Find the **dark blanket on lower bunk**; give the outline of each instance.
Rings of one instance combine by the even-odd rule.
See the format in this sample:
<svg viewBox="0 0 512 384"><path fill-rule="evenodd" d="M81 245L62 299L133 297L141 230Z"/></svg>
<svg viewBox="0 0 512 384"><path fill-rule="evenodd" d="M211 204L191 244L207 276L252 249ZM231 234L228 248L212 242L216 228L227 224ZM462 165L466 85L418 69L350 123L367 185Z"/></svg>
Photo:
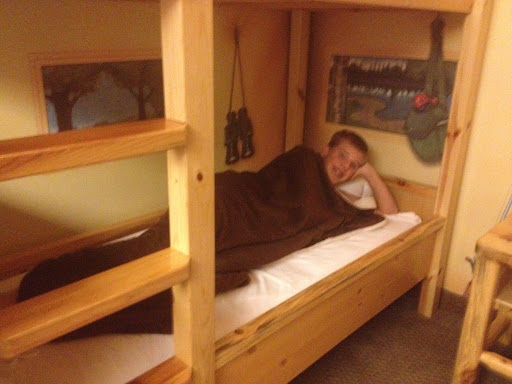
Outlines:
<svg viewBox="0 0 512 384"><path fill-rule="evenodd" d="M304 147L298 147L278 157L258 172L225 172L215 175L216 294L248 283L248 270L276 260L296 250L313 244L325 238L377 223L383 218L370 211L358 210L340 198L330 183L323 166L323 160L320 155ZM27 275L21 283L19 297L20 301L138 258L169 246L168 214L157 224L136 238L78 252L43 262ZM172 333L171 296L168 290L152 297L71 333L64 338L82 337L102 333Z"/></svg>
<svg viewBox="0 0 512 384"><path fill-rule="evenodd" d="M238 173L230 171L218 174L215 182L216 258L216 268L218 272L247 270L275 260L296 250L313 244L328 237L340 234L379 222L383 218L370 211L362 211L345 202L334 189L325 173L322 156L306 147L297 147L280 156L256 173L246 172Z"/></svg>

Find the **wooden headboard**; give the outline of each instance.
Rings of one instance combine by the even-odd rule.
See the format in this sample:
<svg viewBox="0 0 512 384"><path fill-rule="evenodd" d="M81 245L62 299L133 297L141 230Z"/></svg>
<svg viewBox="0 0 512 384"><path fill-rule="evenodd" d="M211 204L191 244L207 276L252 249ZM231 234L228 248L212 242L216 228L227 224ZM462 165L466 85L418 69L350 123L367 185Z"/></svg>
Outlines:
<svg viewBox="0 0 512 384"><path fill-rule="evenodd" d="M436 195L436 187L426 185L397 178L386 177L385 181L388 186L395 197L400 211L414 211L425 221L434 217L434 210Z"/></svg>

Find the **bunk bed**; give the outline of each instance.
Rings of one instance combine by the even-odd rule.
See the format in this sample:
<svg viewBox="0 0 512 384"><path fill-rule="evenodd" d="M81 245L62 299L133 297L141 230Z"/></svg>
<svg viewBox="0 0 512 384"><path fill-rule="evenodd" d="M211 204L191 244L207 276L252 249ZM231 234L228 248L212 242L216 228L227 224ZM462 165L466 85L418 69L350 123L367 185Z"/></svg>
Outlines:
<svg viewBox="0 0 512 384"><path fill-rule="evenodd" d="M419 312L430 317L439 300L477 91L492 3L488 0L344 0L328 1L216 0L215 7L226 4L277 7L291 12L290 52L286 142L287 149L301 142L304 128L304 88L306 73L302 58L307 56L308 21L312 11L338 8L378 7L390 12L395 9L464 14L463 37L438 187L434 188L399 178L387 179L401 210L416 212L422 221L335 272L330 274L257 317L216 340L215 332L214 263L214 231L204 229L213 227L213 97L213 3L209 1L161 0L162 47L166 119L99 127L95 129L0 141L0 181L166 150L168 163L169 205L171 213L171 247L84 280L0 310L0 356L8 360L84 325L172 287L174 300L174 355L136 379L133 383L286 383L393 301L418 283L422 284ZM61 241L0 259L0 276L4 279L26 271L40 261L53 255L104 242L154 223L156 214L142 219ZM340 318L339 307L352 309Z"/></svg>

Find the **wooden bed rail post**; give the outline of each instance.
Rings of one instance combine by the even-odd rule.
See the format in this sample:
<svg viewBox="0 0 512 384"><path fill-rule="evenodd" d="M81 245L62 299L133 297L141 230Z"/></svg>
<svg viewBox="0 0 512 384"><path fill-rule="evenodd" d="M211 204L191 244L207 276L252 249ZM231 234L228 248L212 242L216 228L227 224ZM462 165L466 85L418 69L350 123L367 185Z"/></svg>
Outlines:
<svg viewBox="0 0 512 384"><path fill-rule="evenodd" d="M446 225L437 235L429 276L423 284L419 307L419 311L426 316L430 317L438 304L444 279L446 264L450 245L463 170L469 139L476 100L489 26L492 12L493 0L475 0L471 12L465 19L462 41L462 49L459 60L449 121L444 151L434 214L446 218Z"/></svg>
<svg viewBox="0 0 512 384"><path fill-rule="evenodd" d="M303 137L306 97L307 74L308 62L311 12L307 10L299 10L291 10L290 42L289 57L288 92L285 139L285 152L303 143Z"/></svg>
<svg viewBox="0 0 512 384"><path fill-rule="evenodd" d="M173 288L174 300L174 327L175 355L192 368L192 379L194 383L210 383L214 382L214 234L214 191L213 148L214 126L213 96L213 0L161 0L162 50L164 83L165 117L188 122L186 149L168 151L168 179L171 234L171 247L190 255L190 277L188 281Z"/></svg>

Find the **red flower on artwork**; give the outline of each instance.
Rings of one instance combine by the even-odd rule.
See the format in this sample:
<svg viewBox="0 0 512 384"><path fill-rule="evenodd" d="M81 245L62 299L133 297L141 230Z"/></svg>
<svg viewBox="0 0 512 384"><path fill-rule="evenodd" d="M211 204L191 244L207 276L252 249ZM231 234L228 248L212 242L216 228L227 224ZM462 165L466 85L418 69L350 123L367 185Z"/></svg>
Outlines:
<svg viewBox="0 0 512 384"><path fill-rule="evenodd" d="M434 106L438 104L439 100L437 97L430 97L427 93L423 92L414 97L413 101L413 105L415 109L421 111L428 107L429 105L433 105Z"/></svg>

